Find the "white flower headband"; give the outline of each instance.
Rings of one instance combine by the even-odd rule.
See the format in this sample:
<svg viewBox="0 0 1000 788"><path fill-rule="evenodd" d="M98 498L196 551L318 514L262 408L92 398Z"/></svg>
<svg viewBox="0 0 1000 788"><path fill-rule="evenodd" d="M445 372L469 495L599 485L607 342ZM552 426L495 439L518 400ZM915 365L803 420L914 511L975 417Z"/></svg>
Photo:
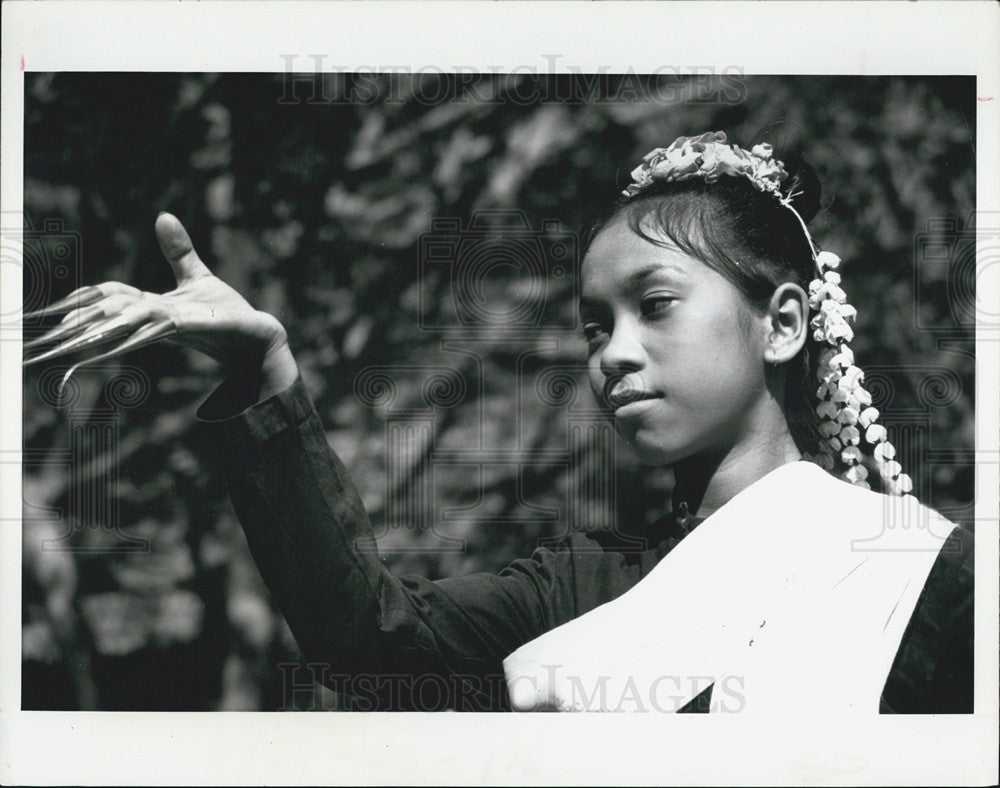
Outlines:
<svg viewBox="0 0 1000 788"><path fill-rule="evenodd" d="M858 316L840 286L839 257L831 252L818 250L802 218L791 203L796 194L782 194L781 181L788 176L782 162L772 157L772 146L763 142L747 151L727 142L725 132L705 132L697 137L679 137L668 148L655 148L631 174L633 181L622 193L631 198L655 181L680 181L699 178L712 183L723 175L746 177L757 190L771 193L797 217L812 251L817 276L809 284L810 325L813 340L826 348L819 354L817 374L820 384L816 394L821 438L817 455L804 454L804 458L832 472L838 457L846 468L841 475L846 481L866 489L870 487L859 444L862 436L873 449L872 455L886 491L904 496L912 491L912 480L902 470L884 427L876 422L880 412L872 406L872 397L863 385L864 373L855 363L849 344L854 334L849 323Z"/></svg>

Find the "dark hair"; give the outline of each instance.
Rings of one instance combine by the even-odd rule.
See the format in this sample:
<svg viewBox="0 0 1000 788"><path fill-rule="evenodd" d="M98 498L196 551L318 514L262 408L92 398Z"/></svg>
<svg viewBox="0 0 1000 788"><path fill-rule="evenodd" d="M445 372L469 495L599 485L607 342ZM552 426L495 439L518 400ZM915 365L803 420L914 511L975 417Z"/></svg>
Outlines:
<svg viewBox="0 0 1000 788"><path fill-rule="evenodd" d="M705 263L732 282L756 311L764 311L777 285L790 281L806 289L814 276L814 261L811 247L795 213L782 205L773 193L760 191L745 177L724 175L712 183L699 178L682 181L655 181L631 197L622 196L590 222L583 234L581 260L597 235L613 221L622 216L634 232L654 244L663 245L665 237L684 252ZM788 364L785 393L785 413L792 436L801 452L815 453L821 438L812 399L817 384L816 373L819 349L810 334L801 352ZM820 208L820 184L814 168L795 154L782 156L788 177L782 182L782 193L795 195L791 204L807 224ZM662 234L659 238L648 233L644 227L650 227Z"/></svg>

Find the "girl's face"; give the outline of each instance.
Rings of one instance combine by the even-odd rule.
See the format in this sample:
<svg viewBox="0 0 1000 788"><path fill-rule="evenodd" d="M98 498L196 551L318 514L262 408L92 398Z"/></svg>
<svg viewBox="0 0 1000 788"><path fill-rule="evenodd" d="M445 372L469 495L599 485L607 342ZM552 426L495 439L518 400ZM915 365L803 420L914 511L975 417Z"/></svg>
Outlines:
<svg viewBox="0 0 1000 788"><path fill-rule="evenodd" d="M666 465L705 451L728 451L753 434L754 416L766 394L763 354L767 339L764 318L756 316L738 289L714 269L674 247L660 247L636 235L620 217L598 234L585 256L581 273L581 321L588 344L590 383L597 401L612 416L617 430L647 465Z"/></svg>

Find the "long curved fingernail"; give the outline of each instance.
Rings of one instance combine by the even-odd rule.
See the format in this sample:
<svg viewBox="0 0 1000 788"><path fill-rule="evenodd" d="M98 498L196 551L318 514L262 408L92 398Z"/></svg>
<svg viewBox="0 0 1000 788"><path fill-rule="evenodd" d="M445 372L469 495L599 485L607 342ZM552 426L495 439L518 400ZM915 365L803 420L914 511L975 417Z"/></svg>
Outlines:
<svg viewBox="0 0 1000 788"><path fill-rule="evenodd" d="M24 342L23 347L24 350L57 341L81 332L87 328L84 322L70 324L62 324L50 330L44 334L34 339Z"/></svg>
<svg viewBox="0 0 1000 788"><path fill-rule="evenodd" d="M164 338L176 332L171 320L167 319L141 326L135 333L120 344L91 358L82 360L76 364L74 368L106 359L154 342Z"/></svg>
<svg viewBox="0 0 1000 788"><path fill-rule="evenodd" d="M22 320L29 320L69 311L73 309L89 305L102 298L102 292L98 286L94 285L80 288L61 299L39 310L25 314Z"/></svg>
<svg viewBox="0 0 1000 788"><path fill-rule="evenodd" d="M49 359L84 349L119 336L129 331L128 321L119 316L108 321L91 328L82 335L68 341L46 352L32 358L24 359L22 363L24 367Z"/></svg>
<svg viewBox="0 0 1000 788"><path fill-rule="evenodd" d="M57 396L61 398L63 389L73 374L82 366L99 362L123 353L155 342L165 338L176 332L171 320L165 320L143 326L124 342L109 350L87 359L82 360L71 366L64 375L57 389Z"/></svg>

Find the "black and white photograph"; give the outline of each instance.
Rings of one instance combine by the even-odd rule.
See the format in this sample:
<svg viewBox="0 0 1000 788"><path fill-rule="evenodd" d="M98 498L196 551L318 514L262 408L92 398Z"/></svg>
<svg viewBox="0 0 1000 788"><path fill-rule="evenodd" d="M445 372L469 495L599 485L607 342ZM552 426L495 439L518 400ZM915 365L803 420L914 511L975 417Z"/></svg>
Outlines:
<svg viewBox="0 0 1000 788"><path fill-rule="evenodd" d="M918 63L941 4L873 3L923 35L908 46L869 27L857 49L794 41L794 18L844 32L851 16L826 3L546 3L523 43L510 42L535 17L520 3L374 3L289 4L153 3L93 4L124 25L89 42L47 4L5 3L3 157L3 694L0 732L17 755L12 784L202 782L852 784L991 784L997 776L998 281L997 106L996 7L963 2L985 27L967 46ZM758 8L761 39L725 46L676 42L729 15L738 28ZM470 50L459 9L502 40ZM440 49L402 44L421 20ZM588 28L581 39L545 33L553 19ZM787 67L765 67L784 38ZM212 27L223 34L217 51L200 50Z"/></svg>

